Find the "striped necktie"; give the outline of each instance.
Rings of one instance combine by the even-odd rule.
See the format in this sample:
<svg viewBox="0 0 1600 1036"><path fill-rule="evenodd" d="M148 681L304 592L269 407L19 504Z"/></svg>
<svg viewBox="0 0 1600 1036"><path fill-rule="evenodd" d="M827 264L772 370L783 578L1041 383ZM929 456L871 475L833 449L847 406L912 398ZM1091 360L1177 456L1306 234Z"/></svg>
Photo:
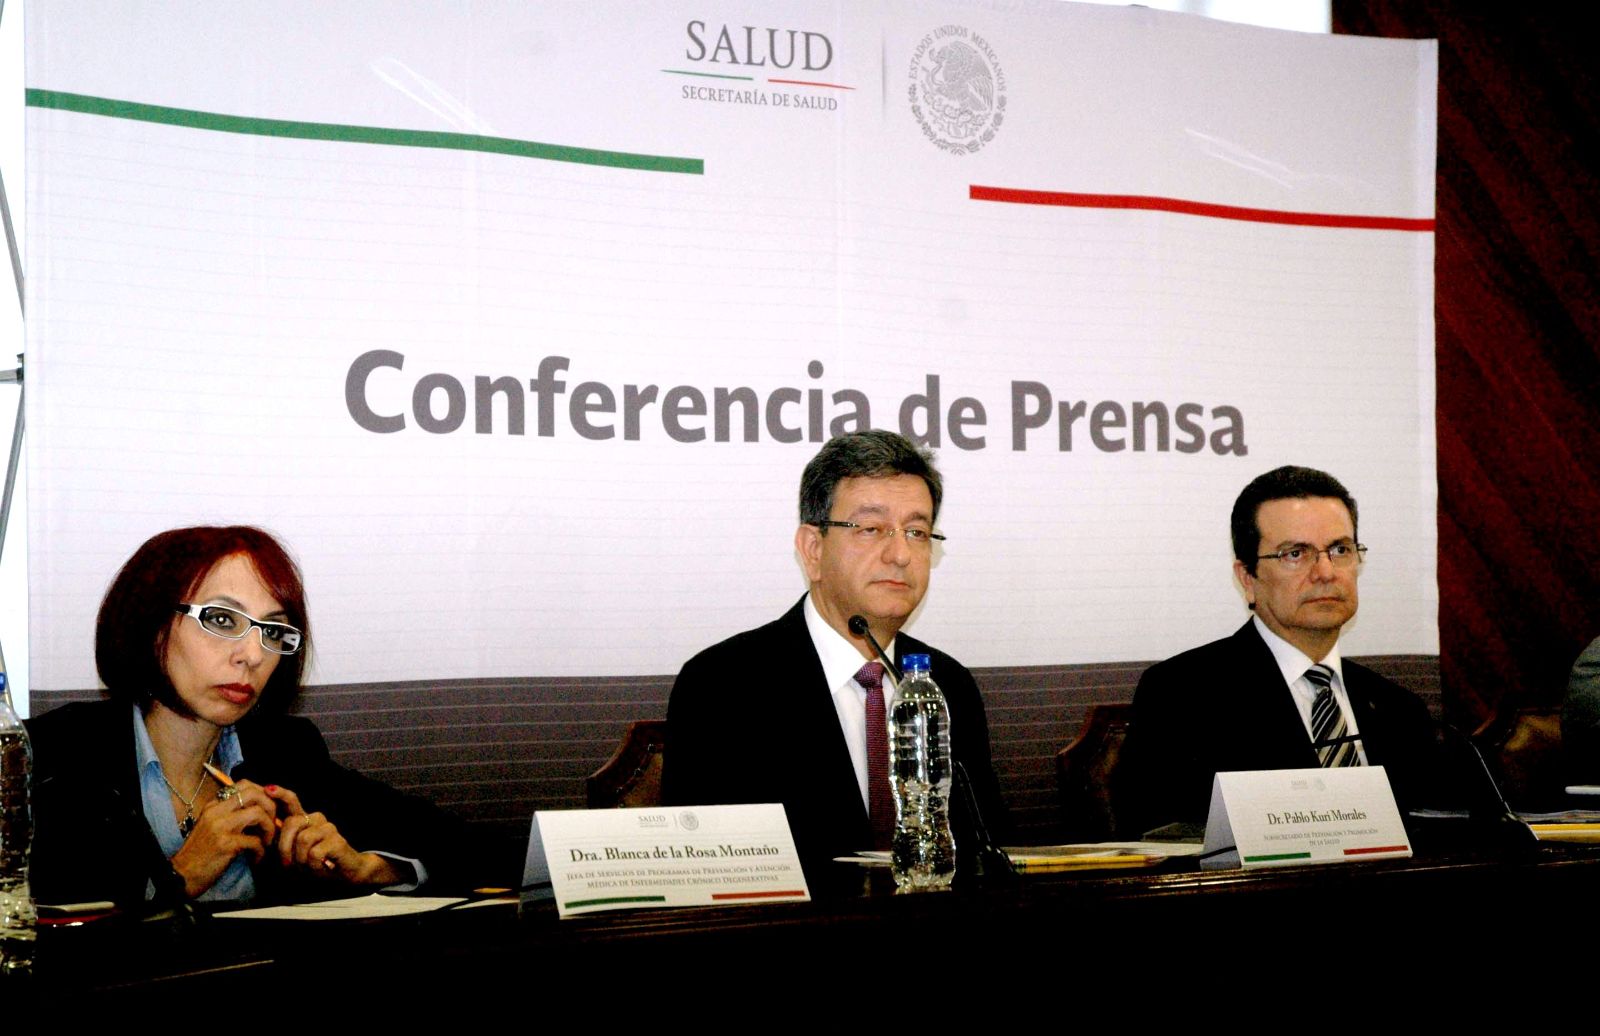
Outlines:
<svg viewBox="0 0 1600 1036"><path fill-rule="evenodd" d="M1361 759L1356 747L1357 737L1347 735L1346 719L1332 691L1332 670L1327 666L1316 664L1306 671L1305 676L1317 690L1312 709L1312 733L1313 747L1323 768L1361 765Z"/></svg>

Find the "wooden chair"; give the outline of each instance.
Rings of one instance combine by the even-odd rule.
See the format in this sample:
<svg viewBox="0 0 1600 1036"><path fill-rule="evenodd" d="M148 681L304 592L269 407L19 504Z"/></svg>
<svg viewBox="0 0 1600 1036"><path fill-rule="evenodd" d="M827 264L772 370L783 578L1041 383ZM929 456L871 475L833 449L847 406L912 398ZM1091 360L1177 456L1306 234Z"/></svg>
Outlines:
<svg viewBox="0 0 1600 1036"><path fill-rule="evenodd" d="M1108 840L1118 830L1111 799L1110 781L1127 735L1131 706L1125 702L1093 705L1077 737L1056 754L1058 785L1063 811L1063 836L1068 842Z"/></svg>
<svg viewBox="0 0 1600 1036"><path fill-rule="evenodd" d="M1502 791L1512 807L1523 812L1565 808L1565 763L1562 748L1559 706L1541 706L1502 710L1481 725L1472 735L1501 785Z"/></svg>
<svg viewBox="0 0 1600 1036"><path fill-rule="evenodd" d="M630 722L620 745L608 761L586 779L587 806L592 809L625 807L642 808L661 805L661 779L666 743L666 720L648 720Z"/></svg>

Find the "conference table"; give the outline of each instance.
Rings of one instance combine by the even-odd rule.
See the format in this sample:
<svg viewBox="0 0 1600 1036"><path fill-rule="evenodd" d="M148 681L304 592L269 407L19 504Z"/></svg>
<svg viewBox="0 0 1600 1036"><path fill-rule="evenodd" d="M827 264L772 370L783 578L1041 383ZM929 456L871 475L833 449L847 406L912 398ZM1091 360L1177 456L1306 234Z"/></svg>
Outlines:
<svg viewBox="0 0 1600 1036"><path fill-rule="evenodd" d="M1466 987L1490 977L1543 978L1587 963L1555 934L1578 931L1600 916L1600 847L1545 845L1523 850L1453 849L1407 859L1252 870L1199 870L1178 859L1150 871L1040 874L942 893L896 894L883 871L849 872L832 892L808 903L613 912L561 920L551 900L526 897L397 918L329 922L247 921L206 915L157 921L109 920L41 930L30 993L42 1000L78 1003L136 1002L179 995L188 1003L235 999L249 989L378 990L397 996L422 988L478 995L496 990L590 995L631 985L716 982L722 990L799 987L853 959L880 969L923 960L952 976L939 995L960 1000L1005 981L1008 1002L1059 998L1061 976L1073 976L1073 996L1114 997L1146 991L1154 968L1166 989L1209 984L1244 971L1255 984L1292 981L1324 950L1361 963L1362 983L1411 987L1421 973Z"/></svg>

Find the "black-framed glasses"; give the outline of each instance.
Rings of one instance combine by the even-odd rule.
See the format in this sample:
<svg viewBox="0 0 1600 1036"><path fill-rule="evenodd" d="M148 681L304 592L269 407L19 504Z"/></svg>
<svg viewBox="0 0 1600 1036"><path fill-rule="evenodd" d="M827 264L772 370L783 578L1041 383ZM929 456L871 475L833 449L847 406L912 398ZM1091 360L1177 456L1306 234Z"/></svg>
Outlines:
<svg viewBox="0 0 1600 1036"><path fill-rule="evenodd" d="M914 547L931 548L933 541L946 541L945 535L917 525L902 527L879 523L860 523L844 521L824 520L807 523L820 528L837 528L849 531L851 541L865 546L889 542L896 536L903 536L906 542Z"/></svg>
<svg viewBox="0 0 1600 1036"><path fill-rule="evenodd" d="M293 655L301 649L304 636L299 629L285 623L258 620L241 611L227 606L215 605L178 604L175 609L178 614L193 617L202 630L220 638L237 641L245 638L252 628L260 630L259 639L264 650L281 655Z"/></svg>
<svg viewBox="0 0 1600 1036"><path fill-rule="evenodd" d="M1354 567L1363 561L1368 548L1364 545L1348 541L1342 541L1321 549L1308 544L1292 544L1273 553L1258 555L1257 560L1276 560L1286 569L1292 571L1313 566L1324 553L1333 567L1342 569Z"/></svg>

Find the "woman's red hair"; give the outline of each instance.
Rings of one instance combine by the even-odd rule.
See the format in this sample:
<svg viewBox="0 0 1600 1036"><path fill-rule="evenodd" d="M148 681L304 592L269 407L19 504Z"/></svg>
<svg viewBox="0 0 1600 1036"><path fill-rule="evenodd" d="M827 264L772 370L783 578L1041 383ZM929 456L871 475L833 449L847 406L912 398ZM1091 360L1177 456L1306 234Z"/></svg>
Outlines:
<svg viewBox="0 0 1600 1036"><path fill-rule="evenodd" d="M234 554L247 556L269 593L281 603L288 622L302 631L308 646L310 637L304 587L298 567L283 546L271 534L252 526L198 526L162 532L145 542L119 571L101 603L96 626L96 666L110 696L148 706L152 700L186 713L165 671L166 643L175 621L192 621L175 615L176 606L185 603L218 563ZM264 689L258 707L278 711L287 709L299 692L308 657L307 646L295 654L282 657Z"/></svg>

